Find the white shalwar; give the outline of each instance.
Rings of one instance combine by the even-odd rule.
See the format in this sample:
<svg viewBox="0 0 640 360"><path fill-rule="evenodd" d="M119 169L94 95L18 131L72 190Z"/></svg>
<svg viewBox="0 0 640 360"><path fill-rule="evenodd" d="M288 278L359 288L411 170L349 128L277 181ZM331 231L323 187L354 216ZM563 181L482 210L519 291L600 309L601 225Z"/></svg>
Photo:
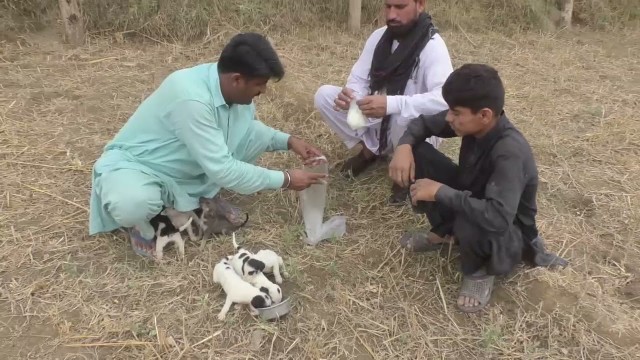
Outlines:
<svg viewBox="0 0 640 360"><path fill-rule="evenodd" d="M403 135L410 121L421 115L431 115L447 109L448 107L442 96L441 90L444 83L453 70L451 59L446 44L439 34L435 34L420 53L420 60L417 68L412 74L406 85L404 95L387 96L387 114L391 115L388 136L389 142L385 155L392 151L397 146L399 138ZM343 88L331 85L323 85L317 91L314 97L314 104L330 128L338 134L348 148L352 148L362 141L368 149L377 154L379 145L379 134L382 118L369 118L367 126L357 130L352 130L347 123L347 111L334 110L334 101ZM359 58L353 66L345 86L355 91L358 99L369 94L369 74L374 51L387 26L375 30L367 40ZM435 137L430 137L427 141L437 148L441 145L442 139ZM394 40L392 47L392 52L396 49L399 43Z"/></svg>

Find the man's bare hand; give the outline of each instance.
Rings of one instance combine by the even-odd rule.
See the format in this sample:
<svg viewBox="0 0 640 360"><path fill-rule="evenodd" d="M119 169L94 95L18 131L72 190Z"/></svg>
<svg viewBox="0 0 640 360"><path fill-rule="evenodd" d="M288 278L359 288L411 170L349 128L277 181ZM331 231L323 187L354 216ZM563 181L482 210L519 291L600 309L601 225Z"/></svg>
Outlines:
<svg viewBox="0 0 640 360"><path fill-rule="evenodd" d="M288 142L288 148L301 157L301 159L307 164L311 160L315 158L323 156L320 150L317 148L301 139L294 136L290 136Z"/></svg>
<svg viewBox="0 0 640 360"><path fill-rule="evenodd" d="M387 97L383 95L370 95L364 97L357 102L360 109L365 116L373 118L380 118L385 116L387 111Z"/></svg>
<svg viewBox="0 0 640 360"><path fill-rule="evenodd" d="M409 187L410 184L415 181L415 165L413 153L411 145L405 144L397 147L395 151L391 162L389 166L389 175L395 183L405 188Z"/></svg>
<svg viewBox="0 0 640 360"><path fill-rule="evenodd" d="M341 110L348 111L349 107L350 104L353 99L355 99L354 91L350 88L344 87L340 93L339 92L338 96L334 101L334 109L337 111Z"/></svg>
<svg viewBox="0 0 640 360"><path fill-rule="evenodd" d="M328 178L327 174L309 172L297 169L289 171L291 181L287 189L299 191L302 191L315 184L326 183Z"/></svg>
<svg viewBox="0 0 640 360"><path fill-rule="evenodd" d="M417 201L428 201L430 202L435 201L435 196L442 184L433 180L429 179L419 179L410 187L410 191L411 199L413 205L417 205Z"/></svg>

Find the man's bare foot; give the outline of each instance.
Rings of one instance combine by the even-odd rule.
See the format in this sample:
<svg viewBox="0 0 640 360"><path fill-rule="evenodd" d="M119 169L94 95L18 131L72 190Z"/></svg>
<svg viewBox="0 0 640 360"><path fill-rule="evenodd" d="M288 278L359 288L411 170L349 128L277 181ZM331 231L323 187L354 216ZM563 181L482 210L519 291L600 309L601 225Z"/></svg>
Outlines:
<svg viewBox="0 0 640 360"><path fill-rule="evenodd" d="M486 306L491 296L495 276L487 275L483 268L472 275L463 277L463 281L457 302L458 308L464 312L471 313L481 310Z"/></svg>

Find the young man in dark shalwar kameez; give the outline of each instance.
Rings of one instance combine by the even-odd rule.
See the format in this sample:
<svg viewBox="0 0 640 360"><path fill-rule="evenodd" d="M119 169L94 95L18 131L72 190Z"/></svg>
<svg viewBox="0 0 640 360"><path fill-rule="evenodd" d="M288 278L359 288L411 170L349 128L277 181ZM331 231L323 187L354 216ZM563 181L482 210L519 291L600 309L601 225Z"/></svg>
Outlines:
<svg viewBox="0 0 640 360"><path fill-rule="evenodd" d="M538 175L535 160L528 142L508 119L503 111L505 92L502 82L496 70L486 65L468 64L456 70L449 76L443 87L443 96L450 109L431 116L421 116L413 120L400 140L389 169L390 176L398 184L410 188L411 201L417 212L425 213L432 227L428 232L407 233L401 239L401 246L417 252L440 249L444 243L453 242L459 244L461 270L464 276L457 304L463 312L474 312L483 308L490 298L495 275L506 275L523 260L535 266L568 265L565 260L545 250L535 222ZM443 138L462 137L458 165L424 140L432 136Z"/></svg>

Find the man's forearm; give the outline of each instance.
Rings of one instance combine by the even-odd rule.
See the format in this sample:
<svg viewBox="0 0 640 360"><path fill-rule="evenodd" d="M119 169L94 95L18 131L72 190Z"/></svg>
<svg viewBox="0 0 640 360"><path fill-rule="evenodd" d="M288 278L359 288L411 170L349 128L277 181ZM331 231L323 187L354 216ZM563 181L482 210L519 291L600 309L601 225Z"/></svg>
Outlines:
<svg viewBox="0 0 640 360"><path fill-rule="evenodd" d="M412 95L401 95L387 96L387 115L399 115L404 118L416 118L422 115L434 115L448 108L442 97L440 88L439 88L430 92Z"/></svg>
<svg viewBox="0 0 640 360"><path fill-rule="evenodd" d="M405 132L401 137L398 143L399 145L408 144L412 146L424 141L431 136L435 136L444 138L448 138L456 136L446 120L446 110L437 114L429 116L422 115L410 121L410 122Z"/></svg>

